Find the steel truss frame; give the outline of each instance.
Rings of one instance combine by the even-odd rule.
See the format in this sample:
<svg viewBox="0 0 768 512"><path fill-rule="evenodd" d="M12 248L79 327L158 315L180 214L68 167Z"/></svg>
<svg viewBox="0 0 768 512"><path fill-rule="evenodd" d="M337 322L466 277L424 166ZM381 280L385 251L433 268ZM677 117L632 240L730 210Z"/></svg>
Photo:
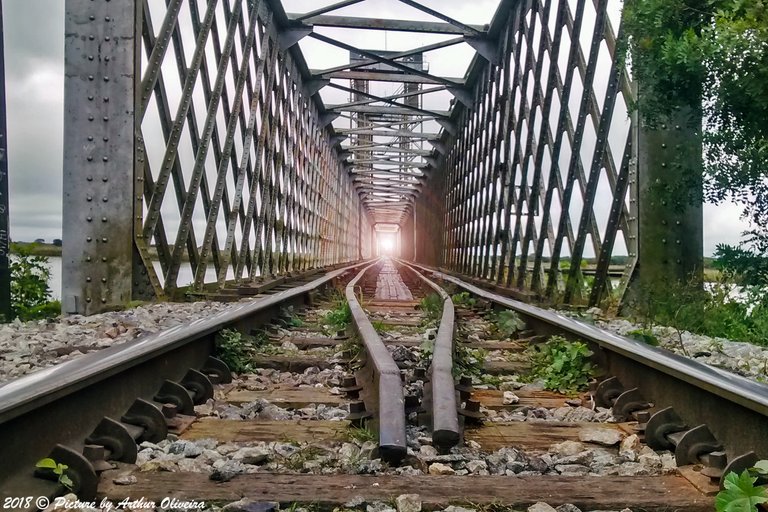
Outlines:
<svg viewBox="0 0 768 512"><path fill-rule="evenodd" d="M608 0L527 0L508 3L509 10L499 9L491 30L497 30L500 58L497 64L478 57L466 80L471 87L471 104L458 106L451 119L458 129L455 136L445 132L435 146L440 154L435 190L446 190L442 229L433 223L427 230L445 233L442 253L438 261L451 270L501 286L530 290L548 299L596 304L610 293L623 296L637 263L636 121L628 116L627 108L635 99L617 40L623 37L615 31L607 14ZM624 267L617 269L609 263L618 239L628 253ZM591 269L582 269L586 251L598 261ZM598 74L598 66L604 66L610 62L610 75ZM610 207L597 203L599 184L602 202L607 201ZM623 128L627 135L614 144ZM621 280L613 284L610 277L621 275ZM431 209L426 197L424 211Z"/></svg>
<svg viewBox="0 0 768 512"><path fill-rule="evenodd" d="M226 283L245 284L259 278L360 259L371 254L371 225L322 119L322 103L313 97L311 77L287 25L288 21L279 3L268 0L183 0L124 2L67 1L66 92L67 129L65 157L64 312L91 314L134 299L172 296L180 286L222 288Z"/></svg>

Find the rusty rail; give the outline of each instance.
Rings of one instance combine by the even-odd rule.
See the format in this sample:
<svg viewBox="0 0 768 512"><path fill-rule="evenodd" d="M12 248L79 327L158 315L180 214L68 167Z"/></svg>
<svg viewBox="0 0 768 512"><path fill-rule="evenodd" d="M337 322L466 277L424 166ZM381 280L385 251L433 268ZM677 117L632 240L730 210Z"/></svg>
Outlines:
<svg viewBox="0 0 768 512"><path fill-rule="evenodd" d="M451 297L438 285L429 279L405 261L397 260L402 266L409 269L440 296L443 300L442 314L435 340L433 354L429 372L430 373L432 437L434 445L444 452L459 443L461 437L460 426L458 418L455 384L452 371L453 365L455 321L455 310Z"/></svg>
<svg viewBox="0 0 768 512"><path fill-rule="evenodd" d="M382 459L388 462L395 463L403 459L406 453L405 405L400 370L367 316L355 295L355 286L365 273L375 266L378 262L374 262L363 269L346 286L345 294L351 311L353 325L360 338L366 353L365 365L359 377L366 383L365 388L368 400L367 406L378 414L379 452Z"/></svg>
<svg viewBox="0 0 768 512"><path fill-rule="evenodd" d="M710 467L709 476L718 478L730 471L740 471L752 465L759 459L768 457L768 386L702 363L578 321L551 310L547 310L493 293L441 271L415 264L417 268L432 273L433 277L453 284L481 298L515 311L523 317L528 325L543 334L560 334L572 339L578 338L591 344L600 363L613 378L604 380L595 392L596 403L605 407L612 407L615 415L625 416L652 408L637 419L645 426L645 437L651 447L658 449L674 449L678 465L702 463Z"/></svg>
<svg viewBox="0 0 768 512"><path fill-rule="evenodd" d="M210 357L214 344L214 333L231 325L246 328L268 321L282 304L304 302L308 293L369 262L363 261L327 273L304 284L244 303L238 303L215 315L138 338L132 342L108 348L25 376L0 386L0 438L14 440L4 446L5 465L0 469L0 497L25 495L54 496L59 488L55 482L32 478L35 462L44 457L50 457L69 466L68 474L75 482L73 490L83 499L90 499L96 492L97 479L95 468L100 461L113 460L132 463L136 456L136 443L146 440L155 442L166 437L167 430L160 404L173 404L177 413L193 415L195 405L212 396L212 381L225 382L230 373L226 365Z"/></svg>

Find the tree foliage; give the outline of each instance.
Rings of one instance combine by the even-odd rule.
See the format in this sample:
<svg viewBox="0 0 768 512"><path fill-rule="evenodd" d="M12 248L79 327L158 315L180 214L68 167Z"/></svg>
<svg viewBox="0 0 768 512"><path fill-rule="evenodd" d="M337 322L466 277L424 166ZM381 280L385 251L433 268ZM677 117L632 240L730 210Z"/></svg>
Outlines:
<svg viewBox="0 0 768 512"><path fill-rule="evenodd" d="M35 249L31 246L17 247L17 254L12 258L10 266L11 274L11 304L14 316L24 321L53 317L59 315L61 307L59 301L51 301L51 291L48 285L51 274L48 264L48 258L44 256L37 256L32 254Z"/></svg>
<svg viewBox="0 0 768 512"><path fill-rule="evenodd" d="M637 106L645 122L654 125L673 113L674 106L687 107L703 113L704 171L706 198L716 203L730 198L744 206L744 214L757 230L768 232L768 86L768 0L624 0L624 29L628 35L632 72L641 87Z"/></svg>

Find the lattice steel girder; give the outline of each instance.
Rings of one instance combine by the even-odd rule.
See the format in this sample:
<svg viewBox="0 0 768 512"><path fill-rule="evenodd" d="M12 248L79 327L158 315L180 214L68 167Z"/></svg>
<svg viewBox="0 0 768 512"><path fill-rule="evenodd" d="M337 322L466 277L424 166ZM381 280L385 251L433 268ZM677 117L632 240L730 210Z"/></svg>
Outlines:
<svg viewBox="0 0 768 512"><path fill-rule="evenodd" d="M465 28L458 27L449 23L375 18L368 18L328 15L319 15L305 18L302 14L289 13L288 17L292 20L300 20L309 25L343 28L396 31L417 32L440 34L478 35L484 33L485 27L477 25L464 25Z"/></svg>
<svg viewBox="0 0 768 512"><path fill-rule="evenodd" d="M131 301L133 281L132 259L133 255L134 155L134 109L137 86L137 29L141 2L93 2L89 0L67 0L65 8L65 115L63 180L64 202L63 212L62 307L64 313L92 314Z"/></svg>
<svg viewBox="0 0 768 512"><path fill-rule="evenodd" d="M335 79L356 80L364 80L388 82L412 83L444 84L448 82L455 84L463 85L465 82L464 78L460 77L415 76L404 73L369 71L337 71L329 73L323 73L323 70L311 70L313 76Z"/></svg>

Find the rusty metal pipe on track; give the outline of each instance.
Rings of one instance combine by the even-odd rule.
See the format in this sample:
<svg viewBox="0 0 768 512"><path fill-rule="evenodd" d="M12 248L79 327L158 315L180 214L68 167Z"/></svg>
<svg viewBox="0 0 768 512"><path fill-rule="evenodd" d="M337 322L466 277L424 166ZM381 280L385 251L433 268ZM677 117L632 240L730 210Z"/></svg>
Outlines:
<svg viewBox="0 0 768 512"><path fill-rule="evenodd" d="M429 371L430 377L432 410L431 415L433 443L444 452L459 443L461 435L453 371L454 338L455 326L455 309L451 297L442 288L406 262L398 259L398 263L411 271L443 299L443 305L442 314L435 340L431 364Z"/></svg>
<svg viewBox="0 0 768 512"><path fill-rule="evenodd" d="M372 394L370 407L375 409L378 416L379 450L382 459L391 463L396 463L402 460L406 454L405 402L399 368L370 321L355 295L355 286L365 273L379 263L378 261L365 267L346 286L345 293L351 312L353 325L360 338L366 353L365 374L366 384L373 384L366 386Z"/></svg>

